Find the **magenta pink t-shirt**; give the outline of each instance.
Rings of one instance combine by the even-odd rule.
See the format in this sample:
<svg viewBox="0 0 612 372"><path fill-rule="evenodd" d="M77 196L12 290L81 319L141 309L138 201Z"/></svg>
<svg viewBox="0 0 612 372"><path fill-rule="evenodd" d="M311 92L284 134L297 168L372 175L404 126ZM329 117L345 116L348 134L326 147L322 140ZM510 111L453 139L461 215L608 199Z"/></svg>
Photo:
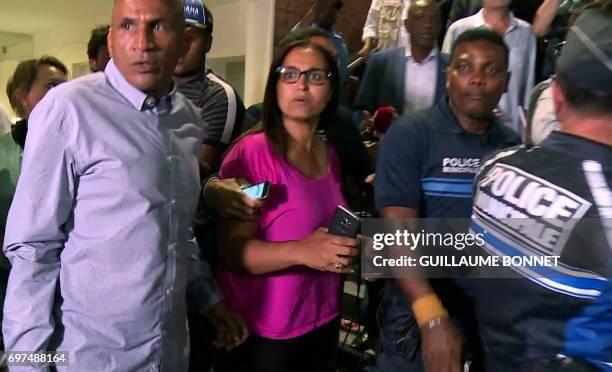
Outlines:
<svg viewBox="0 0 612 372"><path fill-rule="evenodd" d="M267 181L271 183L269 195L262 208L256 238L270 242L301 240L309 236L319 227L328 227L331 222L336 206L346 204L341 189L341 179L338 159L331 146L327 145L329 169L326 176L318 179L307 178L274 151L273 146L262 132L245 137L233 147L224 159L219 173L221 178L243 177L253 184ZM229 304L243 316L251 331L263 337L274 339L287 339L302 335L336 318L339 314L340 278L338 274L318 271L304 266L295 266L284 270L262 275L239 274L221 269L218 278L219 284Z"/></svg>

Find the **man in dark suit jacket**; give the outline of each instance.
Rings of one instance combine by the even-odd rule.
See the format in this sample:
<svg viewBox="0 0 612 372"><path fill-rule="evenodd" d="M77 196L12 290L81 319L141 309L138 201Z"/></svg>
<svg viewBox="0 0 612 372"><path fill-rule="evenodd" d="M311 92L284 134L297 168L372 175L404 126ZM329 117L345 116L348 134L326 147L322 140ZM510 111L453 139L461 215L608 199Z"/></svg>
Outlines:
<svg viewBox="0 0 612 372"><path fill-rule="evenodd" d="M376 53L370 56L354 106L354 110L366 110L373 114L377 109L383 106L393 106L399 114L409 111L414 111L431 107L445 92L445 73L447 66L447 57L439 52L436 45L441 28L440 12L437 6L432 3L423 1L414 3L409 10L405 25L410 37L410 46L408 50L401 48L390 49Z"/></svg>

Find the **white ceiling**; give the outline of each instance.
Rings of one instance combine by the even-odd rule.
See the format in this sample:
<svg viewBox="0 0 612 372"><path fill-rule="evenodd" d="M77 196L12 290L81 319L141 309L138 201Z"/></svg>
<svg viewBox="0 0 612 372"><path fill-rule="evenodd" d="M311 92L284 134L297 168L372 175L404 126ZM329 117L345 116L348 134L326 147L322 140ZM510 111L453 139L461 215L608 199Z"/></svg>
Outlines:
<svg viewBox="0 0 612 372"><path fill-rule="evenodd" d="M26 34L30 34L47 29L53 29L62 23L69 22L77 23L95 21L91 24L109 23L113 4L113 0L0 0L0 31ZM237 2L241 0L204 0L208 7Z"/></svg>
<svg viewBox="0 0 612 372"><path fill-rule="evenodd" d="M113 0L0 0L0 31L28 34L33 34L39 31L56 28L63 23L74 23L87 22L93 20L110 20L110 16L112 8Z"/></svg>

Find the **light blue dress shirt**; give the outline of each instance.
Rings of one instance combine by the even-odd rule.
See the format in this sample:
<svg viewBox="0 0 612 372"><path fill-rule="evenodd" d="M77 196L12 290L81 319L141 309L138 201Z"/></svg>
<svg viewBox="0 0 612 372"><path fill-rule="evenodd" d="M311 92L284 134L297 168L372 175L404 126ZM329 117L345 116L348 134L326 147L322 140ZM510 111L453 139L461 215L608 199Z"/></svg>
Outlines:
<svg viewBox="0 0 612 372"><path fill-rule="evenodd" d="M198 165L202 136L200 119L193 105L175 90L157 102L128 83L111 60L104 73L93 74L56 87L37 105L30 118L21 174L9 215L4 250L12 265L4 311L3 333L6 350L21 351L59 350L69 352L70 367L59 367L58 371L186 371L188 348L186 322L186 290L188 282L197 275L197 250L190 228L200 190Z"/></svg>

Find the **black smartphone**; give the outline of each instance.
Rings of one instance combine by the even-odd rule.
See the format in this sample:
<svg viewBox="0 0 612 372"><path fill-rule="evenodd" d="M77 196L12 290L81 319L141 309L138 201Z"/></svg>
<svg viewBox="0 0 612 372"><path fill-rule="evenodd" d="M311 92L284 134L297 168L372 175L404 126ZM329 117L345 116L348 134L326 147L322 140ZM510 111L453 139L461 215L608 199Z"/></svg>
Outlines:
<svg viewBox="0 0 612 372"><path fill-rule="evenodd" d="M329 228L329 233L331 234L353 238L356 237L360 230L360 218L353 213L353 212L342 206L338 206L335 211L332 222Z"/></svg>
<svg viewBox="0 0 612 372"><path fill-rule="evenodd" d="M265 199L269 193L270 183L267 181L264 182L260 183L243 187L242 191L250 197L256 199Z"/></svg>

